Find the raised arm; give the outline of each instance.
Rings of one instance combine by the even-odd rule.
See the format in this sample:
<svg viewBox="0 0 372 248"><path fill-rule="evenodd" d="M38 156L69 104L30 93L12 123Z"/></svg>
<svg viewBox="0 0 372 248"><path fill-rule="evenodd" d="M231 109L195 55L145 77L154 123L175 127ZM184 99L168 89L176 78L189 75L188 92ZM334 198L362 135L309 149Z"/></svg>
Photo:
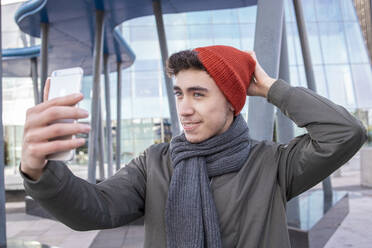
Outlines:
<svg viewBox="0 0 372 248"><path fill-rule="evenodd" d="M277 80L268 76L258 62L253 51L248 52L256 61L256 66L254 74L255 80L251 84L247 92L248 95L265 97L268 101L276 106L287 116L299 126L307 130L308 134L297 137L288 144L279 146L276 154L278 165L278 177L279 183L287 200L307 190L321 181L346 162L358 151L367 138L366 131L361 122L353 117L347 110L310 90L300 87L292 87L282 80Z"/></svg>
<svg viewBox="0 0 372 248"><path fill-rule="evenodd" d="M281 185L286 191L287 200L305 191L318 183L328 176L334 171L348 161L360 148L367 139L366 131L361 122L352 116L347 110L310 90L300 87L292 87L283 81L279 79L271 88L268 94L268 101L277 106L280 110L300 127L305 128L308 132L307 134L297 137L288 144L279 146L277 153L279 172L279 181Z"/></svg>
<svg viewBox="0 0 372 248"><path fill-rule="evenodd" d="M57 162L49 161L46 166L40 178L36 182L23 173L24 181L25 191L37 201L56 218L63 223L76 230L87 230L111 228L126 224L136 219L144 214L144 207L146 183L145 166L146 152L134 159L113 176L102 182L96 185L88 182L74 175L63 162Z"/></svg>

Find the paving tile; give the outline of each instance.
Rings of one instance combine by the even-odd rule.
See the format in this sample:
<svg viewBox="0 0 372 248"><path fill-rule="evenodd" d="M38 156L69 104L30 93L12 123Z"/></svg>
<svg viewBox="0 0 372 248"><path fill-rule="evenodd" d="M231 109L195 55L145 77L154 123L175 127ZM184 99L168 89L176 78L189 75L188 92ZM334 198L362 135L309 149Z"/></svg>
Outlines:
<svg viewBox="0 0 372 248"><path fill-rule="evenodd" d="M20 232L26 229L30 228L30 225L31 227L33 223L30 221L19 221L15 222L7 221L6 225L6 229L7 237L10 238L14 237L15 236Z"/></svg>
<svg viewBox="0 0 372 248"><path fill-rule="evenodd" d="M17 221L34 221L42 219L39 217L28 215L24 213L12 213L10 214L6 214L6 219L7 223L8 221L12 222Z"/></svg>
<svg viewBox="0 0 372 248"><path fill-rule="evenodd" d="M365 196L359 197L353 197L351 192L350 205L350 211L348 215L334 234L326 244L325 248L347 248L351 247L364 248L372 248L372 235L371 237L372 229L372 197Z"/></svg>
<svg viewBox="0 0 372 248"><path fill-rule="evenodd" d="M68 236L59 246L59 248L89 248L92 242L96 236L99 231L97 230L93 230L95 231L91 231L79 232L75 231Z"/></svg>

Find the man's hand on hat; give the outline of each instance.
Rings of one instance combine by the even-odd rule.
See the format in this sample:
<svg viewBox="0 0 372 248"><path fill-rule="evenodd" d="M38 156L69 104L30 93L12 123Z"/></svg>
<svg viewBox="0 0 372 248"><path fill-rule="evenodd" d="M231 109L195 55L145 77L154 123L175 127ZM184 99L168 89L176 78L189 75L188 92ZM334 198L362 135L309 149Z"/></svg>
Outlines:
<svg viewBox="0 0 372 248"><path fill-rule="evenodd" d="M255 70L249 87L247 90L247 95L250 96L261 96L267 98L267 95L269 90L272 85L276 80L276 79L270 77L264 70L259 63L257 59L254 51L245 51L252 56L252 57L256 62Z"/></svg>

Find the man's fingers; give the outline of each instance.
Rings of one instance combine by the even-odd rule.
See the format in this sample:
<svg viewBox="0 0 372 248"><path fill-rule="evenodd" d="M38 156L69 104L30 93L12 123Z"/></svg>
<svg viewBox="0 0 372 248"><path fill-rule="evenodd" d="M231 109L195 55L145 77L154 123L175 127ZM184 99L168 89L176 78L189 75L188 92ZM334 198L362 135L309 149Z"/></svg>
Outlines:
<svg viewBox="0 0 372 248"><path fill-rule="evenodd" d="M32 127L38 127L45 126L52 123L52 122L64 119L74 119L76 120L85 118L89 116L88 112L85 110L80 108L67 106L54 106L47 109L41 113L30 116L26 123L25 128Z"/></svg>
<svg viewBox="0 0 372 248"><path fill-rule="evenodd" d="M57 140L48 142L38 143L33 144L28 146L28 152L32 154L36 157L44 157L50 154L58 152L67 151L73 149L75 149L85 144L86 140L83 138L76 138L78 139L73 138L75 139L61 140Z"/></svg>
<svg viewBox="0 0 372 248"><path fill-rule="evenodd" d="M44 102L48 100L50 85L50 78L47 78L46 82L45 83L43 95L43 100Z"/></svg>
<svg viewBox="0 0 372 248"><path fill-rule="evenodd" d="M254 74L251 79L250 84L255 84L256 82L256 78L255 80Z"/></svg>
<svg viewBox="0 0 372 248"><path fill-rule="evenodd" d="M39 122L41 126L44 126L52 123L52 122L64 119L73 119L77 120L78 119L82 119L88 117L89 115L87 111L83 109L75 107L63 106L55 106L50 108L49 108L41 113Z"/></svg>
<svg viewBox="0 0 372 248"><path fill-rule="evenodd" d="M24 138L26 143L36 143L49 140L57 137L61 137L70 135L74 135L80 133L88 133L90 130L90 126L85 124L75 123L56 123L51 125L31 130L26 134Z"/></svg>
<svg viewBox="0 0 372 248"><path fill-rule="evenodd" d="M256 55L254 51L244 51L247 52L249 54L257 61Z"/></svg>
<svg viewBox="0 0 372 248"><path fill-rule="evenodd" d="M44 111L44 110L53 106L73 106L83 99L83 95L80 93L75 93L77 94L66 95L68 96L59 97L46 101L37 105L33 107L28 110L29 113L40 112Z"/></svg>

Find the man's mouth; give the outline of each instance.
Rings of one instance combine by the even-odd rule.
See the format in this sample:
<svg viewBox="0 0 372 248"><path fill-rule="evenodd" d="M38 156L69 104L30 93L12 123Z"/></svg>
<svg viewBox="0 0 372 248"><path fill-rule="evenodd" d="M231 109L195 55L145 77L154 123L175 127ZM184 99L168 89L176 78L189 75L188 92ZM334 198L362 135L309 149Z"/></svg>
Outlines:
<svg viewBox="0 0 372 248"><path fill-rule="evenodd" d="M201 122L186 122L182 123L182 124L185 131L191 131L195 129L199 126Z"/></svg>

